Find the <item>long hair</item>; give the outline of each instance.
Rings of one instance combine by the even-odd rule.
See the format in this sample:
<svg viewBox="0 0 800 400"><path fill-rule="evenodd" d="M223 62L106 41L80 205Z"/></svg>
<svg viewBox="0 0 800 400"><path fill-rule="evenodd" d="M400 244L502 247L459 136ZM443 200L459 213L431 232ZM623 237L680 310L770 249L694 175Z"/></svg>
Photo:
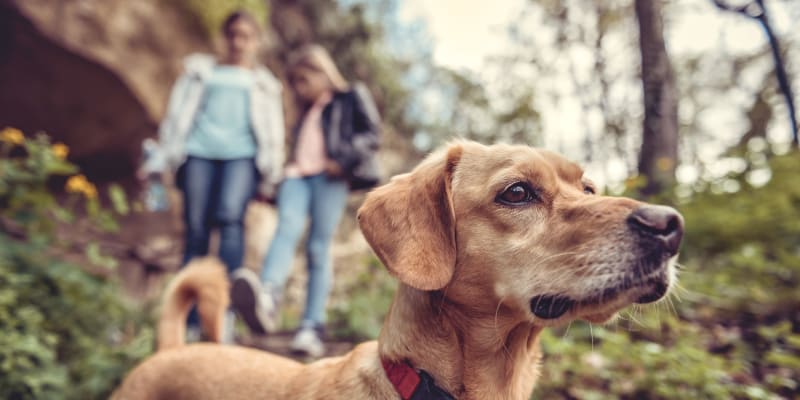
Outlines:
<svg viewBox="0 0 800 400"><path fill-rule="evenodd" d="M308 68L325 74L332 86L336 91L343 92L348 90L350 85L345 79L340 72L329 53L325 48L317 44L307 44L290 54L287 65L289 71L302 67Z"/></svg>

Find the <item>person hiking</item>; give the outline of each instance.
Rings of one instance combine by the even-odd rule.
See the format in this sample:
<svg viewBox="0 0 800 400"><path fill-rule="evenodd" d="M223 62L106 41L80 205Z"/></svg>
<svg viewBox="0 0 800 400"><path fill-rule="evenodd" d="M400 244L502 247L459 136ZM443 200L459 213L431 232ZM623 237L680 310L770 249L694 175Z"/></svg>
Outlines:
<svg viewBox="0 0 800 400"><path fill-rule="evenodd" d="M256 192L265 197L274 196L275 187L281 177L285 150L285 132L280 81L266 68L257 62L261 31L256 19L246 12L238 11L229 15L221 26L225 41L225 52L221 57L205 54L192 54L184 62L185 70L172 88L166 116L160 126L159 139L169 167L177 172L176 183L183 193L185 233L184 265L194 258L206 255L209 251L210 234L213 228L219 229L219 257L230 272L241 266L244 254L244 216L247 204ZM199 331L195 312L189 317L189 331ZM226 315L226 326L233 327L233 313Z"/></svg>
<svg viewBox="0 0 800 400"><path fill-rule="evenodd" d="M280 185L277 196L278 224L264 261L260 279L251 271L243 269L234 274L231 298L234 306L252 331L263 334L274 330L276 326L277 307L291 268L295 251L307 220L310 216L310 226L306 252L309 273L305 309L300 327L290 345L293 351L317 357L325 353L321 336L326 319L325 308L331 286L333 275L329 251L331 240L346 206L349 191L369 188L377 184L379 175L375 160L379 142L380 118L367 88L361 83L348 84L344 79L327 51L319 45L307 45L290 56L288 67L291 86L299 102L302 113L293 131L288 162L283 170L285 178Z"/></svg>

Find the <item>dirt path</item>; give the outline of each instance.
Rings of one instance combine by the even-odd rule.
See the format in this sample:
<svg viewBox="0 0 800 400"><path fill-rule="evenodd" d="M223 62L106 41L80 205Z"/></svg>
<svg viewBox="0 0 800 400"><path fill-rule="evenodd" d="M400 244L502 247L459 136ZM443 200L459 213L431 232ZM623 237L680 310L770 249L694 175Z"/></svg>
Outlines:
<svg viewBox="0 0 800 400"><path fill-rule="evenodd" d="M119 263L112 273L118 281L125 296L143 307L151 306L159 300L166 282L180 267L183 248L183 231L178 198L173 198L172 210L158 213L136 212L116 219L120 228L118 232L110 233L93 231L85 224L59 227L59 235L66 235L76 242L73 251L64 255L79 265L90 265L83 251L84 246L91 242L97 243L105 255L113 257ZM352 221L345 218L331 248L336 278L331 300L331 304L348 296L348 289L366 266L364 260L370 250L358 231L353 216ZM246 246L245 266L257 270L275 227L275 210L260 203L248 209L246 220L247 241ZM299 249L290 279L285 290L285 308L299 315L305 296L306 270L302 249ZM242 345L261 349L305 362L310 360L291 353L289 347L294 331L285 331L264 337L242 336L237 342ZM352 341L326 340L327 356L341 355L355 347ZM359 198L353 198L347 214L352 214L360 202Z"/></svg>
<svg viewBox="0 0 800 400"><path fill-rule="evenodd" d="M301 362L309 362L315 359L293 353L289 350L289 346L295 332L288 331L284 331L265 336L250 336L241 338L237 338L237 343L244 346L256 348L287 357L292 358ZM357 344L349 341L337 341L325 340L326 352L324 357L338 356L349 352Z"/></svg>

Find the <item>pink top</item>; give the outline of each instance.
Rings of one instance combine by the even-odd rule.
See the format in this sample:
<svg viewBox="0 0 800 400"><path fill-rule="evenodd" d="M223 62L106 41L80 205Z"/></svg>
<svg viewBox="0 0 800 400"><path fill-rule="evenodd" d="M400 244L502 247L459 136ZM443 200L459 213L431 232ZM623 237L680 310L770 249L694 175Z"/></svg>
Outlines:
<svg viewBox="0 0 800 400"><path fill-rule="evenodd" d="M299 177L315 175L321 173L325 170L327 158L325 146L324 135L322 128L322 112L332 98L332 94L328 92L318 98L306 113L299 131L295 148L294 161L286 166L285 173L286 177Z"/></svg>

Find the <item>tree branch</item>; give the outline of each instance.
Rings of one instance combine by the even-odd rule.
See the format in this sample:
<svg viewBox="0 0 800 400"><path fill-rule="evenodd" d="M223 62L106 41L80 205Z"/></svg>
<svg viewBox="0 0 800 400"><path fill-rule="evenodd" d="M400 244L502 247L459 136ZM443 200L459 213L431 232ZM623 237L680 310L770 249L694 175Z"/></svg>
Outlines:
<svg viewBox="0 0 800 400"><path fill-rule="evenodd" d="M798 137L798 123L794 103L794 98L790 82L786 72L784 63L782 59L779 42L773 31L767 14L767 10L763 0L755 0L745 5L737 7L732 6L721 0L711 0L718 8L722 10L735 12L756 20L760 23L766 34L771 48L775 66L775 72L780 88L785 100L790 121L790 126L792 138L792 143L794 147L800 147L800 141Z"/></svg>

